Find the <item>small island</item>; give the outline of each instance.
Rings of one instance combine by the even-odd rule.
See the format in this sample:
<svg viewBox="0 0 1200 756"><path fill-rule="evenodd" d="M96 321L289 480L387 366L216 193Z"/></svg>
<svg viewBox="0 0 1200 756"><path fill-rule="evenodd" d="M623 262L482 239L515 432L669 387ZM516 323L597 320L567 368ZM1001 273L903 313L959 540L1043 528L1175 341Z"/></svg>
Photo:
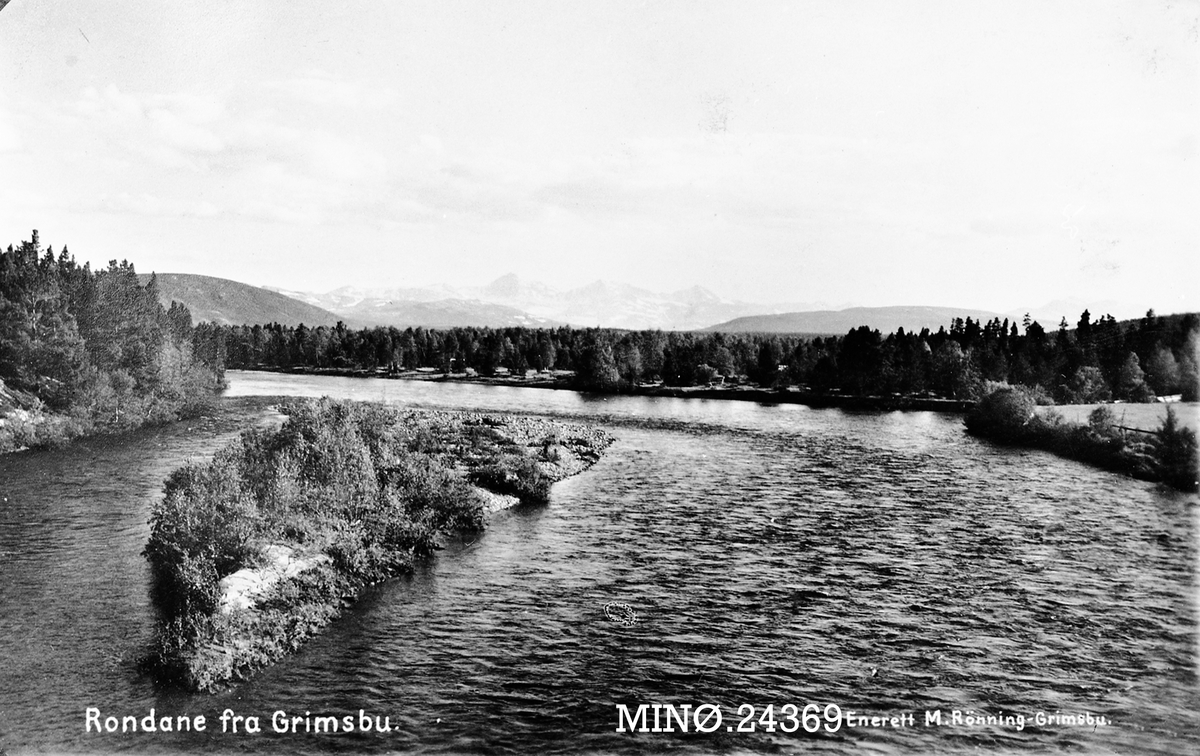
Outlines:
<svg viewBox="0 0 1200 756"><path fill-rule="evenodd" d="M481 531L488 514L521 503L547 502L551 484L594 465L613 438L598 428L549 420L473 413L398 409L380 405L323 399L291 402L280 407L287 418L280 429L247 431L204 464L190 464L172 473L151 518L152 533L144 552L154 575L154 600L161 614L157 647L145 663L158 678L195 690L213 691L287 655L340 614L368 585L403 574L441 547L441 538Z"/></svg>

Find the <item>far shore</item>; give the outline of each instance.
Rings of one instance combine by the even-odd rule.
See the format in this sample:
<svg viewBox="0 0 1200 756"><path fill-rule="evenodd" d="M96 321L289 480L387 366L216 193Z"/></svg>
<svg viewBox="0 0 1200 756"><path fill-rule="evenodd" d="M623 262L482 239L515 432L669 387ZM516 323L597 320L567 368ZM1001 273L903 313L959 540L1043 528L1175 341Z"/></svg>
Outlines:
<svg viewBox="0 0 1200 756"><path fill-rule="evenodd" d="M595 392L614 395L719 400L750 401L769 404L801 404L817 408L836 407L866 410L902 410L965 413L975 405L973 401L921 396L870 396L812 392L795 388L777 389L741 384L676 387L653 383L644 383L632 388L609 392ZM459 372L446 373L429 368L397 372L361 369L296 367L290 368L259 367L243 369L252 372L270 372L288 374L448 382L558 390L582 391L573 385L571 371L555 371L548 373L531 373L525 376L500 375L485 376Z"/></svg>

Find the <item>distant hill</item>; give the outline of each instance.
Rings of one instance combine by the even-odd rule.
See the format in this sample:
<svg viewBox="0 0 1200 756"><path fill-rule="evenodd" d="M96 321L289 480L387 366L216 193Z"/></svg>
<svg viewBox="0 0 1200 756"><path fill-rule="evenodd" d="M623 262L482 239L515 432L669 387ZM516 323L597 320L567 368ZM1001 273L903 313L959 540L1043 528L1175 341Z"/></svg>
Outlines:
<svg viewBox="0 0 1200 756"><path fill-rule="evenodd" d="M894 306L890 307L858 307L839 310L827 310L750 316L737 318L705 328L706 332L746 333L751 332L843 335L853 329L864 325L885 333L891 333L902 327L907 331L920 331L923 327L935 332L941 327L949 328L954 318L971 318L985 322L997 317L1004 318L1001 314L985 311L944 307Z"/></svg>
<svg viewBox="0 0 1200 756"><path fill-rule="evenodd" d="M1087 300L1079 298L1057 299L1038 307L1029 307L1008 312L1010 319L1020 322L1027 313L1032 320L1039 322L1047 330L1056 330L1061 320L1065 318L1070 326L1074 327L1085 309L1089 311L1092 319L1096 320L1110 313L1118 320L1140 319L1152 305L1137 305L1114 300Z"/></svg>
<svg viewBox="0 0 1200 756"><path fill-rule="evenodd" d="M208 321L228 325L280 323L284 325L333 326L340 320L350 321L324 309L264 288L249 285L226 279L200 275L167 273L157 275L160 300L166 308L172 300L181 302L190 310L194 322ZM138 275L143 286L149 279L150 275Z"/></svg>

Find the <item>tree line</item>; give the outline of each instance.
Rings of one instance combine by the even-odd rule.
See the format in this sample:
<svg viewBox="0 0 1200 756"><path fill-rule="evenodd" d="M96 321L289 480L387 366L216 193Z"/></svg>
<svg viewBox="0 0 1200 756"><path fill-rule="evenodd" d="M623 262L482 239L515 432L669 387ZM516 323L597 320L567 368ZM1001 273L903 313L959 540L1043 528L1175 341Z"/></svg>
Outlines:
<svg viewBox="0 0 1200 756"><path fill-rule="evenodd" d="M798 335L636 331L596 328L465 327L445 329L379 327L355 330L340 323L333 327L288 326L277 324L220 327L219 344L228 367L252 369L336 369L399 372L428 367L448 373L471 369L484 376L555 370L573 370L576 388L600 391L630 390L647 382L684 386L751 382L777 388L796 386L815 392L839 392L857 395L928 395L970 400L980 398L989 382L1028 386L1044 402L1151 401L1157 395L1183 394L1186 401L1197 398L1197 314L1157 316L1151 310L1144 318L1119 322L1110 315L1094 320L1086 309L1073 329L1064 319L1053 332L1026 317L1021 324L998 318L985 322L960 318L934 332L898 330L886 335L863 325L842 336L808 337Z"/></svg>
<svg viewBox="0 0 1200 756"><path fill-rule="evenodd" d="M193 325L189 310L178 302L162 307L154 276L142 287L132 263L112 261L105 270L91 271L89 264L78 265L65 246L56 255L52 246L42 250L36 229L29 240L0 252L0 380L25 411L19 416L10 413L0 428L0 449L58 441L92 431L121 429L178 418L206 402L223 379L219 327L209 324Z"/></svg>

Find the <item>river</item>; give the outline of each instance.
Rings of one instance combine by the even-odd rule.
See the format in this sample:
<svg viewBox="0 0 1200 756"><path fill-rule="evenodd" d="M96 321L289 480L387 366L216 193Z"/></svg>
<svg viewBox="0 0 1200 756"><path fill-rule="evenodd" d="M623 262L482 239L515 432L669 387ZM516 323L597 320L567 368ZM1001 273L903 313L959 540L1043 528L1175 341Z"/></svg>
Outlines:
<svg viewBox="0 0 1200 756"><path fill-rule="evenodd" d="M1037 451L1006 449L966 436L958 416L923 412L858 412L734 401L588 396L570 392L460 384L233 372L221 417L74 444L65 450L0 456L0 748L7 751L524 753L800 751L903 753L948 750L1176 753L1200 751L1196 579L1197 499ZM137 668L154 637L144 558L148 513L168 472L189 459L203 459L242 428L279 422L264 396L331 396L423 406L551 415L603 425L618 439L595 468L555 485L549 505L501 512L473 542L453 542L410 577L375 586L339 620L292 656L223 694L200 695L162 689ZM720 707L689 718L690 732L619 732L618 704L635 713L641 703ZM205 732L85 732L87 708L108 716L206 717ZM389 723L391 732L305 733L305 714L357 718L360 710ZM258 719L262 733L222 732L223 710ZM638 620L629 626L607 618L608 602L628 603ZM273 733L272 714L300 717L299 732ZM1039 714L1084 716L1083 724L1036 723ZM821 707L816 720L788 716L808 703ZM758 719L771 704L775 732Z"/></svg>

